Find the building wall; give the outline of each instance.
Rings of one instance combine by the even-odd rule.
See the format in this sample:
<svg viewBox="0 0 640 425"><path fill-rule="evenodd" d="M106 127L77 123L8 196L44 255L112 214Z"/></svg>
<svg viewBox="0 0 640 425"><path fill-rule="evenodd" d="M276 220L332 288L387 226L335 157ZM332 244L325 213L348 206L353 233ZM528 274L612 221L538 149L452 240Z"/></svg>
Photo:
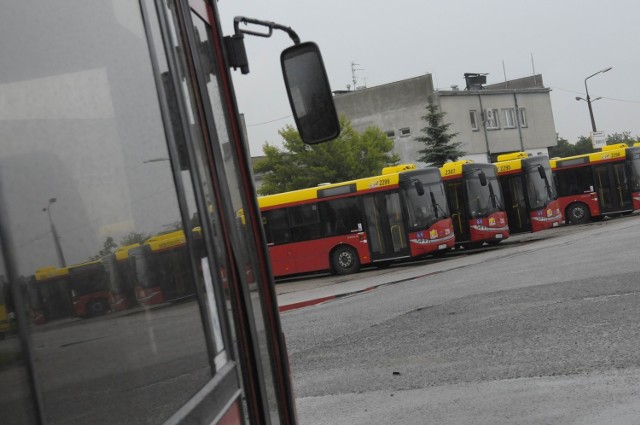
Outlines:
<svg viewBox="0 0 640 425"><path fill-rule="evenodd" d="M428 96L434 93L433 83L431 73L426 75L383 85L340 94L333 97L339 115L345 115L351 122L354 129L362 131L371 126L375 126L386 132L393 132L393 137L395 144L395 151L400 157L402 162L416 162L417 151L424 147L414 139L425 125L421 117L426 114L426 108L428 101ZM400 130L407 130L402 135Z"/></svg>
<svg viewBox="0 0 640 425"><path fill-rule="evenodd" d="M446 113L443 121L451 123L450 131L458 134L456 139L464 144L460 147L469 155L480 154L493 154L507 152L545 149L556 144L556 134L549 93L549 89L460 91L436 92L436 98L442 111ZM507 128L503 114L505 109L513 109L514 114L518 109L523 109L526 120L526 126L521 126L517 116L513 127ZM484 111L488 109L498 110L498 120L496 129L488 128ZM469 115L470 111L476 111L477 129L473 131Z"/></svg>
<svg viewBox="0 0 640 425"><path fill-rule="evenodd" d="M451 123L450 132L459 133L454 140L464 143L460 148L468 154L462 159L471 159L477 162L487 162L491 154L524 150L532 153L547 152L545 148L556 145L556 134L548 88L542 87L542 76L529 77L489 86L477 91L434 91L431 74L397 82L336 95L334 99L338 113L350 119L355 130L362 131L371 126L376 126L394 138L395 152L400 156L401 162L412 162L422 166L427 165L416 161L425 145L416 141L426 123L422 118L425 114L429 96L434 94L434 100L445 114L444 122ZM505 128L501 121L499 129L485 131L482 110L488 108L500 110L514 108L517 101L518 108L525 108L527 127ZM477 110L478 130L472 130L469 115L470 110Z"/></svg>

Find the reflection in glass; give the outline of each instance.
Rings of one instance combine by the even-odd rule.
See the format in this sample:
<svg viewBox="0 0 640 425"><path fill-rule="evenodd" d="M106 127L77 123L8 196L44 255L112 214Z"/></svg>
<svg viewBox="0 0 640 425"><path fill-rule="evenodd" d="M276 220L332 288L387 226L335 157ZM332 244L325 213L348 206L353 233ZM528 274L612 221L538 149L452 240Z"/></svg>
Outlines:
<svg viewBox="0 0 640 425"><path fill-rule="evenodd" d="M185 254L184 233L180 244L168 242L185 229L179 204L193 204L194 195L190 184L183 200L178 198L171 161L148 161L170 157L153 78L148 47L137 2L77 2L71 7L43 4L33 9L27 1L11 4L18 13L0 14L0 28L30 33L30 25L36 25L50 40L44 46L35 38L26 37L3 54L3 71L0 77L0 97L13 108L0 108L0 141L0 180L4 187L0 198L6 207L17 268L24 280L36 376L41 385L44 408L51 423L80 424L115 424L158 423L167 419L210 380L212 375L199 307L192 295L199 280ZM9 362L10 369L0 371L0 409L4 425L9 404L18 411L27 389L22 365ZM134 290L139 277L147 278L139 288L160 288L163 294L158 303L142 303ZM14 337L0 342L0 360L21 356ZM55 222L58 239L52 238L50 222L41 207L55 197ZM59 267L55 240L63 251L67 267ZM16 16L29 16L29 24L10 18ZM139 262L151 266L140 273L135 266ZM15 416L18 423L27 422L25 413Z"/></svg>

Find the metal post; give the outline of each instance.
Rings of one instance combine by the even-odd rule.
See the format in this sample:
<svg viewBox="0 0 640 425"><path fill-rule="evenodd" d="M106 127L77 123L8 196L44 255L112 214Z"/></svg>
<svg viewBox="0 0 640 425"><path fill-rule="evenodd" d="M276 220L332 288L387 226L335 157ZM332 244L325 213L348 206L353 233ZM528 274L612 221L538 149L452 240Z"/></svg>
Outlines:
<svg viewBox="0 0 640 425"><path fill-rule="evenodd" d="M50 198L47 208L43 208L43 211L47 211L51 230L53 238L59 265L61 267L66 267L66 263L60 242L60 239L55 226L53 222L50 209L52 204L56 202L57 198Z"/></svg>
<svg viewBox="0 0 640 425"><path fill-rule="evenodd" d="M613 68L609 67L607 68L599 71L585 78L584 82L586 94L586 99L588 106L593 133L597 131L593 112L591 99L588 91L587 80L592 77L601 73L603 73L607 72Z"/></svg>

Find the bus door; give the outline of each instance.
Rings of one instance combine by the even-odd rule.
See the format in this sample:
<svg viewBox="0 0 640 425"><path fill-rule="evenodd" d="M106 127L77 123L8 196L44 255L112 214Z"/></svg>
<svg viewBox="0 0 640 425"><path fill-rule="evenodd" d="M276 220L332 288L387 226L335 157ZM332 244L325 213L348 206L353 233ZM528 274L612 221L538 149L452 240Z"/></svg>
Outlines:
<svg viewBox="0 0 640 425"><path fill-rule="evenodd" d="M451 214L451 218L453 223L456 240L457 243L470 240L470 229L468 223L468 216L466 204L464 196L464 181L460 179L455 181L445 182L447 198Z"/></svg>
<svg viewBox="0 0 640 425"><path fill-rule="evenodd" d="M372 261L404 257L410 255L409 243L408 241L401 208L400 197L398 193L379 193L372 195L364 196L364 208L367 225L367 235L371 252Z"/></svg>
<svg viewBox="0 0 640 425"><path fill-rule="evenodd" d="M525 190L522 175L513 175L509 176L500 177L504 200L510 231L513 233L526 232L531 230L531 225L526 202Z"/></svg>
<svg viewBox="0 0 640 425"><path fill-rule="evenodd" d="M602 214L626 210L632 210L632 199L629 182L628 174L624 163L618 163L614 164L606 164L594 166L594 177L595 189L598 196Z"/></svg>

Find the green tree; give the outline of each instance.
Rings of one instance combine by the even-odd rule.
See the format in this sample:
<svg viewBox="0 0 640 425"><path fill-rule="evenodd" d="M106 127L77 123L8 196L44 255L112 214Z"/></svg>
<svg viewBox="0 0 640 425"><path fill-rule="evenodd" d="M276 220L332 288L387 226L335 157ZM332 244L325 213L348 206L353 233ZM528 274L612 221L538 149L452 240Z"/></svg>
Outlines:
<svg viewBox="0 0 640 425"><path fill-rule="evenodd" d="M429 102L426 108L428 113L421 118L428 124L420 131L424 134L415 138L416 141L424 143L425 148L419 151L420 155L419 160L433 166L440 167L449 160L454 161L466 153L458 149L462 143L452 141L458 133L447 133L452 123L444 123L443 119L446 113L439 111L438 106L434 104L430 97Z"/></svg>
<svg viewBox="0 0 640 425"><path fill-rule="evenodd" d="M90 256L90 260L94 261L99 259L103 256L107 255L113 252L113 249L117 247L117 245L114 240L112 236L107 236L103 244L103 248L100 250L98 254L94 256Z"/></svg>
<svg viewBox="0 0 640 425"><path fill-rule="evenodd" d="M150 235L142 233L140 233L132 231L133 232L131 232L121 239L120 244L121 246L125 246L137 243L142 243L150 237Z"/></svg>
<svg viewBox="0 0 640 425"><path fill-rule="evenodd" d="M561 137L557 134L556 136L557 140L556 146L548 148L549 153L549 157L553 158L556 157L562 158L563 157L567 157L575 155L576 149L575 145L571 144L567 139Z"/></svg>
<svg viewBox="0 0 640 425"><path fill-rule="evenodd" d="M631 146L638 141L640 141L640 137L635 135L635 138L631 136L631 132L627 131L624 131L620 133L614 133L607 135L606 140L607 145L609 145L621 143L625 143L629 146Z"/></svg>
<svg viewBox="0 0 640 425"><path fill-rule="evenodd" d="M278 132L283 140L283 149L267 143L262 147L265 158L255 164L253 171L264 174L262 186L258 191L259 196L316 186L321 183L332 183L372 176L379 174L383 167L398 164L399 156L393 152L393 142L379 128L371 127L362 132L355 131L343 116L340 120L341 128L340 134L335 140L315 145L308 145L303 143L297 130L289 125Z"/></svg>
<svg viewBox="0 0 640 425"><path fill-rule="evenodd" d="M595 151L593 147L592 141L590 137L580 136L577 141L575 145L575 154L573 155L578 155L583 154L596 152Z"/></svg>

